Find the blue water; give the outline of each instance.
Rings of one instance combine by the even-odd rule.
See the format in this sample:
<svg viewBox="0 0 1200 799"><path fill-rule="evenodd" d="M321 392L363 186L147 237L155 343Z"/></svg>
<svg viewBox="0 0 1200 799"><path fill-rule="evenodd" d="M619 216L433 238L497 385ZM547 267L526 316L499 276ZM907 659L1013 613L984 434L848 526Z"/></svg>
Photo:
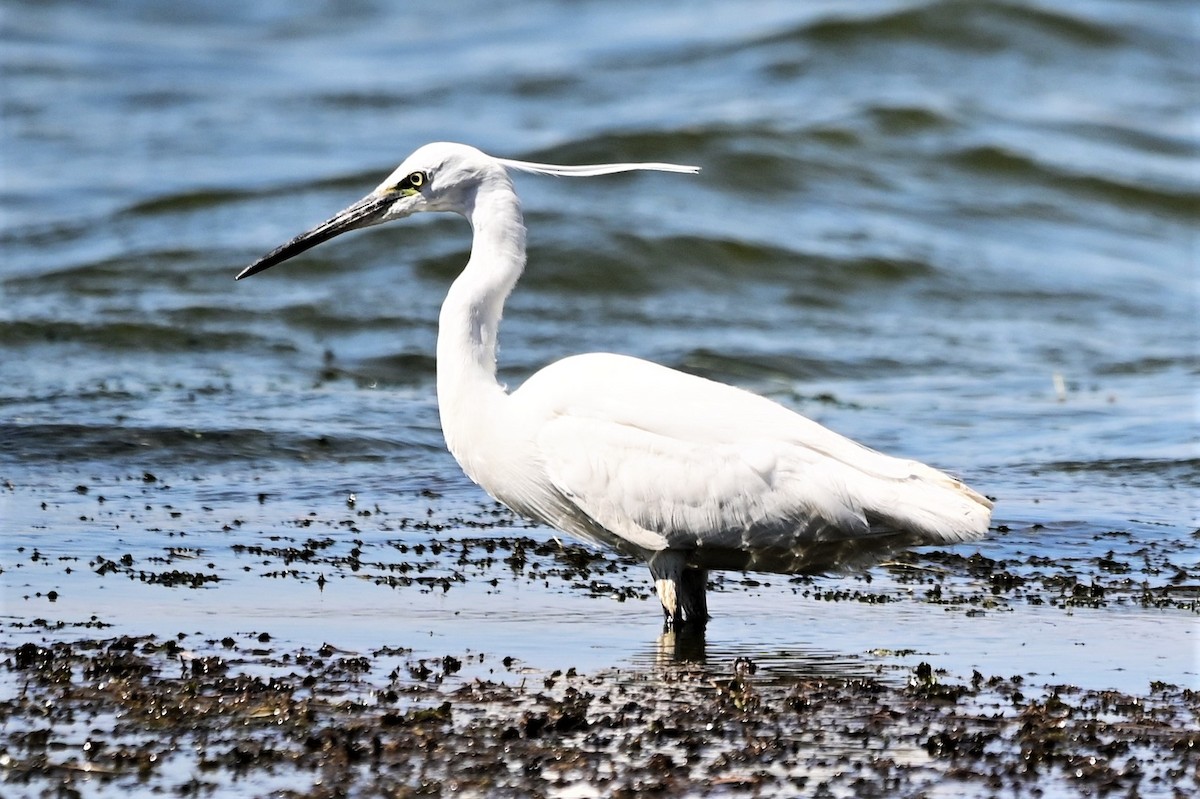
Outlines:
<svg viewBox="0 0 1200 799"><path fill-rule="evenodd" d="M1200 122L1197 12L1191 2L945 2L806 3L556 2L401 4L10 2L1 7L0 288L0 519L4 638L22 641L34 619L78 625L93 616L122 633L265 631L298 645L427 647L435 655L480 648L548 668L649 667L660 655L654 597L622 603L524 579L470 582L442 594L394 589L309 566L281 579L282 559L242 555L234 546L305 540L312 522L342 550L470 534L462 520L496 517L541 540L553 535L498 514L443 449L433 393L438 303L469 251L469 230L456 218L423 219L347 237L245 283L231 280L246 263L362 196L423 142L463 141L500 156L564 163L652 160L701 165L701 176L651 174L582 180L518 177L530 232L530 268L506 309L500 373L512 386L555 357L596 349L629 353L760 391L862 442L949 469L997 500L993 536L964 554L1077 562L1084 583L1116 539L1123 557L1173 564L1183 586L1199 583L1200 374ZM1195 612L1174 609L1009 607L982 620L916 600L880 606L810 602L777 577L752 590L731 585L713 595L709 656L858 661L874 649L916 649L950 670L1028 673L1100 687L1144 688L1151 679L1198 684ZM143 570L187 569L221 577L203 589L171 588L95 572L97 560L126 554ZM400 519L437 519L440 532L400 529ZM647 575L631 566L612 579L641 588Z"/></svg>

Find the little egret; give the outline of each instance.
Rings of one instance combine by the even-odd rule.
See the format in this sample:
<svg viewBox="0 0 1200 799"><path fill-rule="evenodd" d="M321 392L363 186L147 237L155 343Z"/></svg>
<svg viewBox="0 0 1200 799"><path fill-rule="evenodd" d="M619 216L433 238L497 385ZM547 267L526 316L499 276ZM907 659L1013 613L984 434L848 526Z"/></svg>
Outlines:
<svg viewBox="0 0 1200 799"><path fill-rule="evenodd" d="M464 269L451 285L440 312L437 343L437 396L445 441L467 476L518 514L584 540L643 558L648 564L669 626L703 627L708 618L705 594L709 569L805 574L861 569L904 547L976 540L987 532L992 502L950 476L918 462L890 457L858 444L770 400L745 391L628 356L600 353L571 356L543 368L510 394L496 379L496 346L502 308L526 263L526 229L509 170L560 176L596 176L638 170L696 173L699 168L659 163L559 166L495 158L465 144L435 143L419 148L365 198L244 268L238 279L259 273L342 233L426 211L449 211L465 216L473 230L472 250Z"/></svg>

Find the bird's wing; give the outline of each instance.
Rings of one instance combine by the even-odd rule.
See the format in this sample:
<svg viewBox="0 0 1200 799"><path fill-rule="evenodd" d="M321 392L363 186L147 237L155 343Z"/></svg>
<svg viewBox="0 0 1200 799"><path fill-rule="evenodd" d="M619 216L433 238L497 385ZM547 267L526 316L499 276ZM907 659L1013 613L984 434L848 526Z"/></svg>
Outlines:
<svg viewBox="0 0 1200 799"><path fill-rule="evenodd" d="M868 535L868 523L837 483L836 468L829 468L819 454L802 448L792 452L775 442L697 440L621 420L564 413L543 426L537 440L547 475L555 487L594 522L643 549L685 548L744 549L807 538L815 541L833 535Z"/></svg>
<svg viewBox="0 0 1200 799"><path fill-rule="evenodd" d="M893 458L860 445L761 396L635 359L609 355L591 355L562 360L534 377L513 395L540 407L535 444L547 477L558 491L598 525L643 549L687 548L746 550L795 548L819 542L865 540L881 533L907 533L907 543L951 542L980 537L986 530L991 503L949 476L917 462Z"/></svg>

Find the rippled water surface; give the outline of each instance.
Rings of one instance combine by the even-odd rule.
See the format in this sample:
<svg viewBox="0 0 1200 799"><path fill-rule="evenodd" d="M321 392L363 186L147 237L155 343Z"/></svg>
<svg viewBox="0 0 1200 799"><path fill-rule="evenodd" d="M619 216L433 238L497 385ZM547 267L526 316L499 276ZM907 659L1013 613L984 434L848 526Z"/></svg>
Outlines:
<svg viewBox="0 0 1200 799"><path fill-rule="evenodd" d="M434 347L439 301L468 253L470 231L460 218L419 219L345 238L237 285L232 276L248 262L364 194L425 141L465 141L497 155L562 163L656 160L702 165L700 176L645 174L581 180L517 177L530 231L530 267L507 308L499 366L510 386L562 355L595 349L629 353L762 392L864 443L952 470L997 500L993 535L963 555L1085 560L1112 549L1135 564L1166 557L1184 589L1197 586L1200 169L1196 7L1188 2L559 3L113 3L7 2L0 9L3 137L0 169L0 518L5 635L19 640L31 620L99 621L136 633L269 631L300 644L469 648L516 655L536 665L647 668L659 658L657 602L645 595L624 602L528 580L409 592L252 552L319 535L368 552L466 535L484 519L548 540L492 506L443 449L434 397ZM749 589L732 577L712 598L709 656L855 671L870 650L934 652L947 669L991 668L1095 685L1200 684L1194 613L1182 609L1013 607L981 617L926 604L813 603L783 577ZM203 587L167 586L95 573L127 553L139 571L215 574ZM610 580L644 591L643 571L624 567Z"/></svg>

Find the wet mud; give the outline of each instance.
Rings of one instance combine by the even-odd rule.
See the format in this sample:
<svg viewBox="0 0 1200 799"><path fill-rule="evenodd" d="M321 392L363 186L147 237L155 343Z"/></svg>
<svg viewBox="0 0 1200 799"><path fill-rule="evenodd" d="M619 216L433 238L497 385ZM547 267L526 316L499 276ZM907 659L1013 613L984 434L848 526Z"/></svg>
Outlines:
<svg viewBox="0 0 1200 799"><path fill-rule="evenodd" d="M20 689L0 704L6 736L2 751L7 795L80 796L132 791L174 796L239 794L285 796L628 796L659 795L765 796L790 795L874 797L916 795L933 786L962 795L1190 796L1200 780L1200 693L1173 684L1154 683L1142 695L1026 683L1020 676L943 674L929 662L857 679L770 673L745 657L728 664L672 662L644 672L531 671L509 657L483 653L415 659L402 649L348 652L328 644L312 650L278 648L267 632L217 640L89 637L6 648L4 662Z"/></svg>
<svg viewBox="0 0 1200 799"><path fill-rule="evenodd" d="M430 509L407 517L349 499L335 512L311 512L263 531L258 523L219 519L208 507L186 512L145 502L160 487L147 477L143 489L107 506L143 525L162 519L158 548L112 546L91 557L46 553L26 543L6 548L3 577L16 588L0 640L0 791L5 796L478 796L485 797L730 796L1043 796L1186 797L1200 791L1200 698L1193 670L1170 680L1147 677L1138 691L1076 685L1066 668L1061 678L948 667L935 652L877 650L842 652L837 668L708 650L702 636L663 634L652 662L579 668L568 650L531 664L513 651L455 640L440 651L380 629L377 646L346 646L335 638L307 643L248 618L170 634L136 631L136 618L38 616L70 594L133 582L173 598L295 583L325 593L346 580L369 587L383 604L410 595L498 594L521 587L604 602L635 602L639 613L659 612L643 566L624 558L543 537L492 505L465 512ZM715 572L710 588L715 610L749 592L783 590L795 604L931 605L968 620L1029 608L1055 609L1067 621L1076 613L1163 613L1195 619L1200 599L1195 553L1200 534L1168 544L1114 531L1094 532L1077 557L1043 557L1032 529L996 531L988 548L908 553L865 576L832 579Z"/></svg>

